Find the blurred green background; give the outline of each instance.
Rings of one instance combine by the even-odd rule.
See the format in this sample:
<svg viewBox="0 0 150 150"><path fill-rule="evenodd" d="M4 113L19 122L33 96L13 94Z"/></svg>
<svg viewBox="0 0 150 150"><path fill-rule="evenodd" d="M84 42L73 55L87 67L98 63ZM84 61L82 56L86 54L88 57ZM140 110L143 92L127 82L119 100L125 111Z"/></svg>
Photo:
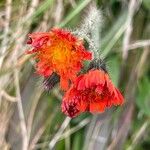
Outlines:
<svg viewBox="0 0 150 150"><path fill-rule="evenodd" d="M125 150L150 150L150 60L150 0L57 0L1 0L0 3L0 121L0 149L3 150L45 150L49 149L64 150ZM49 31L52 27L57 26L70 29L77 29L82 25L83 21L90 14L89 7L96 7L101 10L102 15L101 28L101 34L94 31L90 34L96 35L101 37L98 42L101 55L105 58L109 73L113 82L122 92L125 98L125 104L120 107L114 107L101 114L95 114L85 113L71 120L62 113L60 107L63 93L58 86L49 92L43 91L42 84L42 80L35 72L33 65L34 63L30 56L23 54L28 48L26 44L27 34L38 31L42 32Z"/></svg>

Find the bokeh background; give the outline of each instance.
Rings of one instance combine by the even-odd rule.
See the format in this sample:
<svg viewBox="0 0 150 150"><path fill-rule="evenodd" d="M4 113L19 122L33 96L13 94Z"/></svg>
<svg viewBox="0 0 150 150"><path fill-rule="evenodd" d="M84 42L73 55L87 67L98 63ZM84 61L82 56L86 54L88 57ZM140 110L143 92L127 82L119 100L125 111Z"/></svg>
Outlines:
<svg viewBox="0 0 150 150"><path fill-rule="evenodd" d="M57 0L0 0L0 150L45 150L49 149L64 150L117 150L150 150L150 60L150 0ZM108 67L109 73L113 82L122 92L125 98L125 104L120 107L114 107L101 114L93 114L85 113L73 119L66 117L61 111L60 107L63 94L58 85L49 92L45 92L42 87L41 78L35 72L34 63L30 56L23 53L28 49L26 42L28 33L49 31L52 27L57 26L64 28L75 29L79 28L90 13L91 7L100 9L102 16L101 25L99 30L95 30L90 34L100 36L98 43L100 48L100 52L105 59Z"/></svg>

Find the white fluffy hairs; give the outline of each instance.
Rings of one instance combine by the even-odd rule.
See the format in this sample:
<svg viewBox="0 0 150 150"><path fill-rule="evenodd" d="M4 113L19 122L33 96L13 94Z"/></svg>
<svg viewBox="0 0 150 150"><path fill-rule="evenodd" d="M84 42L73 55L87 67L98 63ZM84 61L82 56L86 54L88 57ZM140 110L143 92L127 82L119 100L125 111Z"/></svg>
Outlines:
<svg viewBox="0 0 150 150"><path fill-rule="evenodd" d="M85 14L86 14L83 19L83 23L81 24L80 31L84 34L88 34L88 33L93 31L94 29L98 27L101 28L102 20L102 15L100 10L98 9L97 8L95 4L93 2L93 5L92 3L86 11Z"/></svg>
<svg viewBox="0 0 150 150"><path fill-rule="evenodd" d="M100 37L101 29L103 20L102 18L102 14L100 10L98 9L94 3L92 3L86 11L84 16L83 19L82 24L81 22L80 28L77 29L76 32L79 36L85 39L89 44L89 50L94 52L94 54L95 58L99 58L100 56L100 52L99 54L100 50L101 42Z"/></svg>

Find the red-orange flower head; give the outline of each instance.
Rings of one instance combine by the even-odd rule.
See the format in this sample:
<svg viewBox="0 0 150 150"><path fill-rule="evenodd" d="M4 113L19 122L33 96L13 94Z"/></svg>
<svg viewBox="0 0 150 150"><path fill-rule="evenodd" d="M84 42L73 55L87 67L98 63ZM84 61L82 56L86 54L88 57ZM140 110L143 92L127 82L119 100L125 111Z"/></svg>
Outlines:
<svg viewBox="0 0 150 150"><path fill-rule="evenodd" d="M57 73L60 77L60 84L62 88L63 89L67 89L69 80L72 81L74 80L77 74L80 70L82 66L82 61L85 60L91 60L92 58L92 54L86 50L83 44L83 40L75 36L70 32L63 29L55 28L50 31L51 32L29 34L29 39L26 44L30 44L34 47L33 48L32 50L27 52L28 53L36 53L35 57L37 61L37 65L36 66L37 72L45 77L46 77L50 76L53 72Z"/></svg>
<svg viewBox="0 0 150 150"><path fill-rule="evenodd" d="M74 117L78 115L82 112L89 111L92 113L100 112L104 112L104 111L107 107L111 107L113 105L119 105L123 104L124 100L122 95L119 90L115 87L110 79L108 74L107 74L105 66L101 66L100 63L97 65L93 65L93 61L90 66L90 69L86 74L78 76L78 77L72 86L66 93L63 99L62 106L62 111L67 115L71 117ZM92 65L95 68L91 68Z"/></svg>

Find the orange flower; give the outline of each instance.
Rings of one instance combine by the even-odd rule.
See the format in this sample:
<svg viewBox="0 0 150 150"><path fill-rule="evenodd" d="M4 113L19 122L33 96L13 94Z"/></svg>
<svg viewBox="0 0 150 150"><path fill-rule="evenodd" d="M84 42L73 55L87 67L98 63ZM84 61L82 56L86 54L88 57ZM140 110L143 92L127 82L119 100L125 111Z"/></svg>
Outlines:
<svg viewBox="0 0 150 150"><path fill-rule="evenodd" d="M88 111L92 113L100 112L104 112L107 107L111 107L113 105L119 105L123 104L124 100L123 97L120 92L113 84L108 75L104 70L100 69L91 69L85 74L78 77L72 86L66 93L63 99L62 106L62 111L67 115L71 117L74 117L78 115L82 112Z"/></svg>
<svg viewBox="0 0 150 150"><path fill-rule="evenodd" d="M34 47L33 48L32 50L27 52L28 53L36 53L35 59L37 60L36 68L38 73L44 76L45 77L49 77L53 72L57 73L60 77L60 84L63 90L68 88L68 82L74 80L78 72L81 70L82 66L82 61L85 60L90 60L92 59L92 55L90 52L86 51L85 47L83 45L83 41L80 39L76 37L68 31L62 29L54 28L56 29L52 29L50 32L42 33L37 33L29 34L29 39L26 44L30 44Z"/></svg>

